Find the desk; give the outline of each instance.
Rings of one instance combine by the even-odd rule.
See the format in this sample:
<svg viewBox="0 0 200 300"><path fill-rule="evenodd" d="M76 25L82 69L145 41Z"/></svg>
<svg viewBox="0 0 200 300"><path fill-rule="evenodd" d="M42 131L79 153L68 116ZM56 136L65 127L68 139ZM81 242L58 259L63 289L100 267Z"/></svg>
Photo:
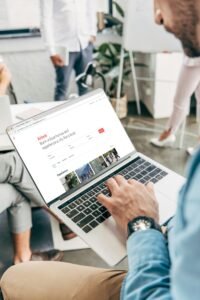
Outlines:
<svg viewBox="0 0 200 300"><path fill-rule="evenodd" d="M55 102L51 101L53 102L42 102L38 103L22 104L14 104L10 106L11 110L12 117L13 121L13 125L15 123L17 123L21 121L16 117L18 114L23 112L29 109L34 108L40 109L41 111L45 111L58 105L62 104L64 101ZM3 135L0 135L0 151L5 151L14 150L14 148L7 135L7 134Z"/></svg>

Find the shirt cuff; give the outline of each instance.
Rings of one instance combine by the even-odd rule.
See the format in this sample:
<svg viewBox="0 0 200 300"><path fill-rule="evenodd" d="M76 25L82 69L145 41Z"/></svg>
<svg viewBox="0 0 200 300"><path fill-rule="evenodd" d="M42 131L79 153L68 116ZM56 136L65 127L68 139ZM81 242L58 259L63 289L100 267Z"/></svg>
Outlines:
<svg viewBox="0 0 200 300"><path fill-rule="evenodd" d="M169 261L169 255L168 251L167 242L165 238L162 233L158 231L153 229L132 233L127 242L128 261L129 265L129 271L135 270L146 263L152 260L160 260L165 261L168 265Z"/></svg>
<svg viewBox="0 0 200 300"><path fill-rule="evenodd" d="M50 56L53 56L57 54L56 47L54 46L48 46L47 49Z"/></svg>

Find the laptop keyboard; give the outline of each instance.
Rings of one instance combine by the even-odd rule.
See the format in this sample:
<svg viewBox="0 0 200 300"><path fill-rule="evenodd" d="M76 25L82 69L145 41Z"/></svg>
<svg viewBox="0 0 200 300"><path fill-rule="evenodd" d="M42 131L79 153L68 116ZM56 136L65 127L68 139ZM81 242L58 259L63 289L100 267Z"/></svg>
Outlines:
<svg viewBox="0 0 200 300"><path fill-rule="evenodd" d="M106 208L99 203L96 198L98 194L102 193L109 196L109 192L104 183L111 177L115 175L122 175L126 179L134 179L144 184L146 184L151 181L151 182L155 183L165 177L168 173L159 168L147 161L139 157L135 159L135 160L119 169L118 171L110 175L87 190L77 196L71 200L61 205L59 208L64 214L75 222L85 233L89 232L100 224L104 222L110 215Z"/></svg>

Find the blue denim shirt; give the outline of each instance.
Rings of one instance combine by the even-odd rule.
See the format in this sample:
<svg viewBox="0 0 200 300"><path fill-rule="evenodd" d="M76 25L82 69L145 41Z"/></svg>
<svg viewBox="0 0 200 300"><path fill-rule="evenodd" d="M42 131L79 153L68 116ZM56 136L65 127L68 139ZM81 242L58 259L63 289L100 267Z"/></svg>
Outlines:
<svg viewBox="0 0 200 300"><path fill-rule="evenodd" d="M122 287L121 294L121 299L126 300L166 300L170 299L179 300L200 300L200 149L191 160L188 171L188 180L180 192L178 204L177 213L173 220L169 224L168 242L160 232L152 229L145 231L132 234L128 240L127 245L128 255L129 271Z"/></svg>

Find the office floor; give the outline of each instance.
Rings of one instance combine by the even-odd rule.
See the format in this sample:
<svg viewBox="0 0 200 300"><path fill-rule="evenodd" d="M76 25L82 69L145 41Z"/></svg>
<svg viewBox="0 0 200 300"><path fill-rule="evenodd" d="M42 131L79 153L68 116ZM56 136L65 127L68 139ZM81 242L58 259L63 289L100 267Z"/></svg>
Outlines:
<svg viewBox="0 0 200 300"><path fill-rule="evenodd" d="M190 116L188 119L184 141L183 149L178 149L178 139L173 148L161 149L151 146L149 141L152 137L157 135L164 128L166 120L154 120L148 116L140 118L136 116L130 116L123 120L123 124L124 124L130 137L138 151L147 155L156 160L180 174L184 174L186 164L188 157L185 150L187 147L195 144L197 140L197 126L194 116ZM33 215L33 222L34 224L31 243L33 249L41 250L45 250L53 246L51 233L50 230L50 224L47 215L41 210L34 210ZM11 239L10 235L8 231L6 214L5 212L0 215L0 277L6 269L12 264L12 257L13 253ZM90 249L74 251L65 252L63 261L80 264L101 267L107 267L105 263ZM127 260L125 259L115 268L126 269L127 267ZM135 126L140 128L138 129L134 129ZM141 128L147 129L142 131ZM156 131L154 133L150 130Z"/></svg>

